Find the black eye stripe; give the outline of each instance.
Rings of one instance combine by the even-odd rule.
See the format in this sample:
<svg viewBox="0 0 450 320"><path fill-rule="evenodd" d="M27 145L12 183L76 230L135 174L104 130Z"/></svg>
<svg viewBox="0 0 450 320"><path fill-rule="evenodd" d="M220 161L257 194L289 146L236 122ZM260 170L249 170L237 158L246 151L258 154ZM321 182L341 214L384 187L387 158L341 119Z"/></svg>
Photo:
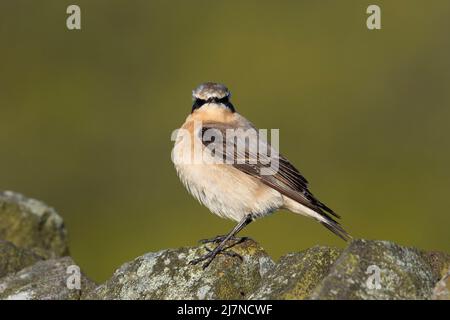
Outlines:
<svg viewBox="0 0 450 320"><path fill-rule="evenodd" d="M219 99L217 98L209 98L208 100L204 100L199 98L195 99L194 103L192 107L192 112L197 109L198 109L206 103L214 102L217 103L221 103L223 104L233 112L235 112L234 106L229 101L229 97L227 96L224 97Z"/></svg>
<svg viewBox="0 0 450 320"><path fill-rule="evenodd" d="M232 103L230 102L225 102L227 103L223 103L227 108L231 110L231 112L233 112L234 114L235 110L235 109Z"/></svg>
<svg viewBox="0 0 450 320"><path fill-rule="evenodd" d="M192 107L192 112L197 109L199 108L207 102L206 100L198 99L197 98L194 102L193 106Z"/></svg>
<svg viewBox="0 0 450 320"><path fill-rule="evenodd" d="M217 100L217 102L222 103L224 104L229 103L229 98L230 97L226 96L222 98Z"/></svg>
<svg viewBox="0 0 450 320"><path fill-rule="evenodd" d="M201 106L209 101L201 99L196 99L195 102L195 104L199 105L200 106Z"/></svg>

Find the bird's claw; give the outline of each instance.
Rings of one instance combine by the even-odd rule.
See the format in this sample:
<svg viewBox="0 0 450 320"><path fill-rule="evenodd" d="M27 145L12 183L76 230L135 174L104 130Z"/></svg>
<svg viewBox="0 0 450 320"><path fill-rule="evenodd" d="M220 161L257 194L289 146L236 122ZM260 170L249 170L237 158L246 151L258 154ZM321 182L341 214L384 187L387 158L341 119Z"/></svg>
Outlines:
<svg viewBox="0 0 450 320"><path fill-rule="evenodd" d="M226 250L230 248L231 247L227 247L216 253L219 254L225 255L227 256L237 258L241 260L241 262L243 261L243 257L239 254L234 251L230 250ZM212 252L214 251L206 247L206 249L208 252Z"/></svg>
<svg viewBox="0 0 450 320"><path fill-rule="evenodd" d="M204 270L211 263L214 258L214 256L210 254L212 252L209 252L209 253L201 257L194 259L190 261L189 262L190 265L196 265L202 261L207 260L203 266L202 267Z"/></svg>
<svg viewBox="0 0 450 320"><path fill-rule="evenodd" d="M202 266L203 270L204 270L209 266L216 256L220 254L228 256L233 258L237 258L242 261L243 261L243 257L237 253L233 251L228 251L226 250L230 248L229 246L222 249L215 251L217 250L211 250L210 248L206 247L205 247L208 252L208 253L198 258L194 259L189 262L190 265L195 265L201 262L206 260L206 261Z"/></svg>

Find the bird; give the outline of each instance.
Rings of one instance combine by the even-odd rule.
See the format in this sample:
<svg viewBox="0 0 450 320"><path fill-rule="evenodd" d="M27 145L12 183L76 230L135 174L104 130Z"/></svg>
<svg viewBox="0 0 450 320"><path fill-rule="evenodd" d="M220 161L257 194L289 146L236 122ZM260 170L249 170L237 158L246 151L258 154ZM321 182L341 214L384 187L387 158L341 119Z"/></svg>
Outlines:
<svg viewBox="0 0 450 320"><path fill-rule="evenodd" d="M231 93L225 85L213 82L207 82L200 85L192 91L193 106L183 125L176 132L173 138L175 142L172 151L172 159L178 176L189 193L212 212L222 218L231 219L237 223L230 233L201 241L203 243L213 243L218 245L213 249L208 249L206 254L190 261L193 266L203 261L203 269L206 269L218 254L241 257L229 249L237 243L244 241L247 237L237 237L238 233L249 224L257 219L267 216L279 210L286 210L314 219L345 241L352 238L336 220L341 217L311 193L306 179L287 158L277 152L264 137L257 136L257 145L262 149L270 150L270 155L260 154L251 148L248 137L242 134L248 131L257 131L256 127L236 110L231 101ZM267 167L267 162L278 163L273 170ZM234 134L231 139L225 139L230 132Z"/></svg>

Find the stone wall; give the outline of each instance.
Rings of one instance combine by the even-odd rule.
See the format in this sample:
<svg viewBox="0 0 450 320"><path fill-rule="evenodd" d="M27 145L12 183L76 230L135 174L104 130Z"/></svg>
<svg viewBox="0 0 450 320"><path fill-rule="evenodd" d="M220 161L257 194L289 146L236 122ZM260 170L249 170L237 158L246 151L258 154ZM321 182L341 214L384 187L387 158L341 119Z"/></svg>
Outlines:
<svg viewBox="0 0 450 320"><path fill-rule="evenodd" d="M12 192L0 192L0 299L307 299L450 299L450 255L439 252L427 252L414 248L404 247L388 241L354 240L345 249L317 246L299 252L289 253L276 262L257 243L250 239L231 248L243 258L219 255L205 271L200 265L192 266L189 261L207 252L208 245L163 250L146 254L122 265L108 281L97 285L81 272L77 273L77 263L70 257L67 242L67 233L62 219L55 210L41 202Z"/></svg>

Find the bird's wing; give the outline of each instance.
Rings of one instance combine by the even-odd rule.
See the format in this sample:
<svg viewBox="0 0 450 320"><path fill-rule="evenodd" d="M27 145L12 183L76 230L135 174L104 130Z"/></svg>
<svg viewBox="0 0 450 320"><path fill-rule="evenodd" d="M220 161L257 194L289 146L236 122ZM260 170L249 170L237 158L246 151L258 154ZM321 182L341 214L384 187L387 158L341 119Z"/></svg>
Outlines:
<svg viewBox="0 0 450 320"><path fill-rule="evenodd" d="M215 123L203 123L202 130L199 131L199 137L206 148L214 155L216 159L225 161L237 169L255 178L284 195L315 211L327 220L329 224L322 223L332 231L345 240L347 235L337 221L330 216L341 218L335 212L317 199L308 189L308 182L296 168L283 156L276 151L268 142L261 138L256 134L257 143L255 148L249 141L255 142L255 140L248 139L248 135L244 134L234 134L233 139L227 139L227 134L230 130L236 132L237 127L232 124ZM273 170L269 165L277 161L278 165ZM266 152L259 152L256 150L269 150ZM218 139L219 134L222 138Z"/></svg>

